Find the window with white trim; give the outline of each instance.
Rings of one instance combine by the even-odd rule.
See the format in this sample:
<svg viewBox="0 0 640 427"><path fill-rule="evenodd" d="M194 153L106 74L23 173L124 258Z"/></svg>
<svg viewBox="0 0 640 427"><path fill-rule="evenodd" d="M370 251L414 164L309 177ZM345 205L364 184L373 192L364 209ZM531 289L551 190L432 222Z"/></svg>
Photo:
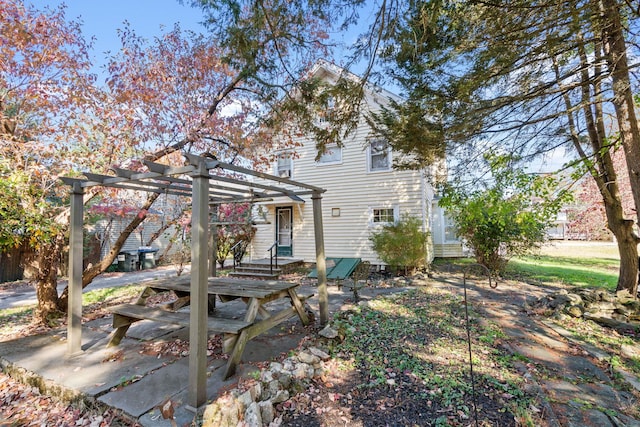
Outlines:
<svg viewBox="0 0 640 427"><path fill-rule="evenodd" d="M392 163L391 158L391 151L389 143L384 139L375 139L369 143L368 149L369 171L387 171L391 170Z"/></svg>
<svg viewBox="0 0 640 427"><path fill-rule="evenodd" d="M283 152L278 155L276 162L275 172L276 176L283 178L292 178L292 152Z"/></svg>
<svg viewBox="0 0 640 427"><path fill-rule="evenodd" d="M381 225L386 225L395 223L398 219L398 209L397 205L392 207L370 207L370 224L374 226Z"/></svg>
<svg viewBox="0 0 640 427"><path fill-rule="evenodd" d="M331 117L334 113L336 105L335 98L329 96L326 100L324 107L322 111L318 112L316 119L316 124L322 127L328 125L329 121L330 121Z"/></svg>
<svg viewBox="0 0 640 427"><path fill-rule="evenodd" d="M324 153L320 157L318 161L319 164L327 164L342 163L342 147L340 147L336 144L331 144L326 146Z"/></svg>
<svg viewBox="0 0 640 427"><path fill-rule="evenodd" d="M455 223L454 220L445 213L444 216L444 242L458 242L457 227Z"/></svg>

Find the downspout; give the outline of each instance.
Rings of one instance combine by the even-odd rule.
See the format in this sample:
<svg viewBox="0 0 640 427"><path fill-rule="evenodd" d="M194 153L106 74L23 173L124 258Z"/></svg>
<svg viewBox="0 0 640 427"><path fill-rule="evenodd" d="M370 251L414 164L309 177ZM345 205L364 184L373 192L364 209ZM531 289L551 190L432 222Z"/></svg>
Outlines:
<svg viewBox="0 0 640 427"><path fill-rule="evenodd" d="M425 253L425 262L428 268L433 260L433 250L432 234L430 231L431 224L430 219L430 203L427 203L427 191L426 170L422 169L420 173L421 200L422 226L422 231L427 234Z"/></svg>

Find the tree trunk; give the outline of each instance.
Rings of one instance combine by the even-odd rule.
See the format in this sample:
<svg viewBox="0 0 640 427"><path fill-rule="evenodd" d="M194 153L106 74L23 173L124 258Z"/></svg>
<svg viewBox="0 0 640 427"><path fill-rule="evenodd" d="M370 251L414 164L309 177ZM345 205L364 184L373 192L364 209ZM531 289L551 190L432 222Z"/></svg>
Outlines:
<svg viewBox="0 0 640 427"><path fill-rule="evenodd" d="M620 136L624 150L638 222L640 222L640 178L640 135L631 86L625 40L618 5L615 0L603 0L602 4L603 34L605 42L605 55L612 80L613 100ZM621 259L621 275L618 286L619 289L628 289L632 295L636 295L638 278L637 239L632 230L633 222L624 221L622 225L618 226L622 231L624 242L617 236ZM624 271L629 279L633 273L635 276L635 284L632 288L621 285L623 258L635 256L634 271ZM634 251L629 250L630 245L635 245ZM608 227L613 231L611 222Z"/></svg>
<svg viewBox="0 0 640 427"><path fill-rule="evenodd" d="M572 142L579 155L588 167L590 173L597 185L603 200L609 230L613 233L617 241L620 258L620 263L617 290L627 289L632 295L636 295L638 284L638 239L633 230L633 221L626 219L622 205L617 176L611 153L612 147L608 144L605 131L601 97L602 89L600 84L601 70L598 57L604 45L596 42L594 48L596 55L595 65L590 63L585 44L581 32L576 31L578 56L581 62L581 86L582 110L587 128L588 139L594 154L592 159L583 149L581 143L580 132L571 112L573 108L572 103L567 90L563 93ZM559 83L561 82L557 59L555 57L554 70ZM594 65L594 77L590 76L587 70Z"/></svg>
<svg viewBox="0 0 640 427"><path fill-rule="evenodd" d="M52 243L42 246L36 254L35 267L36 292L38 303L37 309L34 317L38 322L48 324L52 317L61 312L60 302L57 291L57 282L60 259L65 240L65 232L60 232L55 238Z"/></svg>
<svg viewBox="0 0 640 427"><path fill-rule="evenodd" d="M614 235L617 242L620 259L619 276L616 290L628 290L631 295L636 295L638 288L639 263L638 256L638 240L633 230L633 220L620 220L619 215L612 211L611 206L605 205L605 209L608 217L608 227Z"/></svg>
<svg viewBox="0 0 640 427"><path fill-rule="evenodd" d="M148 197L140 212L127 226L119 236L108 254L98 263L88 268L83 272L82 283L83 289L92 282L94 278L106 270L113 262L122 247L128 238L135 230L146 218L146 213L159 196L157 193L151 193ZM59 305L64 312L68 307L68 285L62 293L59 299Z"/></svg>

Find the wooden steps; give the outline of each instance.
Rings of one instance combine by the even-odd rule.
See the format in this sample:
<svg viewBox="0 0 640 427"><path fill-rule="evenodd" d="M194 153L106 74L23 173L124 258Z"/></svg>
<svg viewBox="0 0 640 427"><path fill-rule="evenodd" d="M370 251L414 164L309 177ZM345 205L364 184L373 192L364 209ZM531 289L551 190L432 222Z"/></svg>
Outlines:
<svg viewBox="0 0 640 427"><path fill-rule="evenodd" d="M237 277L260 279L278 279L281 274L285 274L301 266L304 266L304 262L302 259L278 258L277 262L278 266L276 267L274 262L273 270L271 270L269 258L257 259L247 262L243 262L238 266L236 266L235 271L229 273L230 276Z"/></svg>
<svg viewBox="0 0 640 427"><path fill-rule="evenodd" d="M273 268L273 270L268 266L265 267L263 264L246 264L244 263L236 267L235 271L228 274L232 277L237 277L263 279L278 279L280 274L283 271L279 268Z"/></svg>

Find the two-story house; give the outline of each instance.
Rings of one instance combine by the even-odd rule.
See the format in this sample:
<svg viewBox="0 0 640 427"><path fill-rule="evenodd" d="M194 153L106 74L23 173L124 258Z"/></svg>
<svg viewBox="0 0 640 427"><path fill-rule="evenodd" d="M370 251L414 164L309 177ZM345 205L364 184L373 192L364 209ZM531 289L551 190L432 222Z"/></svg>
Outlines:
<svg viewBox="0 0 640 427"><path fill-rule="evenodd" d="M301 146L295 149L295 157L290 150L277 153L271 170L271 174L327 189L322 197L325 255L329 257L357 257L376 265L384 265L372 248L370 239L371 233L383 225L397 221L404 213L421 219L423 230L430 232L429 257L462 256L462 247L451 224L437 204L432 180L439 173L435 166L427 170L396 170L392 168L394 154L387 141L373 136L365 120L361 120L357 128L341 146L333 144L316 160L317 151L312 138L300 138ZM257 230L250 249L252 258L268 257L268 249L276 242L278 257L289 257L315 263L314 229L311 198L303 198L293 199L285 197L257 204ZM384 90L367 91L364 101L368 109L374 109L396 96ZM341 70L332 64L320 62L313 71L313 75L331 82L337 79Z"/></svg>

